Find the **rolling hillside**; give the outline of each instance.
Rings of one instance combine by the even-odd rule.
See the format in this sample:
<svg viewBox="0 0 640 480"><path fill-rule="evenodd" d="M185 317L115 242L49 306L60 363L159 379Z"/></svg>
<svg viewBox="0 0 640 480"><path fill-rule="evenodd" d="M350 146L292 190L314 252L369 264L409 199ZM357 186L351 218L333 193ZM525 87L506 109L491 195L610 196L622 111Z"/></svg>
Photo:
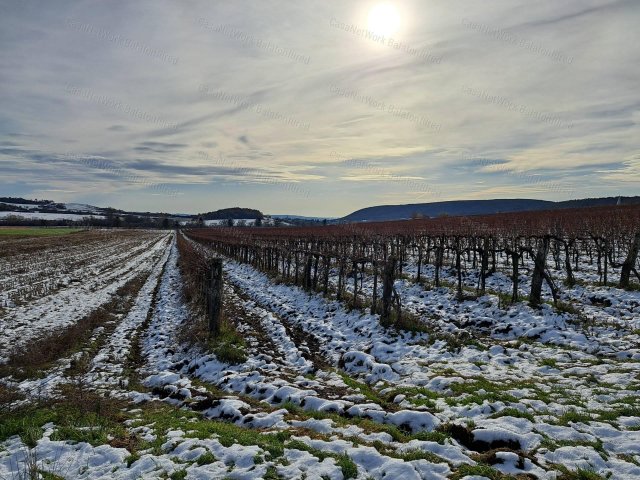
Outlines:
<svg viewBox="0 0 640 480"><path fill-rule="evenodd" d="M527 211L563 208L573 208L593 206L615 205L619 202L623 204L640 203L640 197L604 197L565 201L558 202L530 199L465 200L415 204L374 206L358 210L338 220L340 222L380 221L410 219L416 216L431 217L436 217L444 215L456 216L479 215L507 212Z"/></svg>

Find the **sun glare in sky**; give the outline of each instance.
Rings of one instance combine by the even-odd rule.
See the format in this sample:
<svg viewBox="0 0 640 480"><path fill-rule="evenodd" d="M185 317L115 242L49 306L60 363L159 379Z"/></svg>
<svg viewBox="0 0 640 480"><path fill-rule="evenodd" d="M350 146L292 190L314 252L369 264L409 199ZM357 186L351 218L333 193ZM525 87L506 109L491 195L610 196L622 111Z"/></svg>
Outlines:
<svg viewBox="0 0 640 480"><path fill-rule="evenodd" d="M400 25L400 16L396 7L390 3L380 3L375 5L369 10L368 19L368 29L379 35L390 36L396 32Z"/></svg>

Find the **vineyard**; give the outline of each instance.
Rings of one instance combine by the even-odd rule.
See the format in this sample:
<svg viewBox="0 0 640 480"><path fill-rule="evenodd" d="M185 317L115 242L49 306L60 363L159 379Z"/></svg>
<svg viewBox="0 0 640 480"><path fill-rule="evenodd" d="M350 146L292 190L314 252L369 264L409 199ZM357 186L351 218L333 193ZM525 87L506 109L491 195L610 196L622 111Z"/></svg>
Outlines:
<svg viewBox="0 0 640 480"><path fill-rule="evenodd" d="M571 288L576 284L576 273L583 267L585 279L607 286L617 270L619 281L615 282L620 288L629 288L632 274L640 280L635 264L640 246L640 209L636 206L615 208L604 208L495 215L484 217L455 217L419 221L337 225L332 227L297 229L211 229L192 232L193 238L207 242L214 250L244 263L249 263L263 271L276 274L285 281L328 294L333 270L336 284L332 290L337 300L344 298L349 278L354 279L350 293L352 306L358 307L363 277L368 271L374 279L371 300L372 314L378 311L378 279L385 267L395 276L414 275L416 282L430 281L436 288L440 287L443 267L448 264L456 273L455 286L458 299L464 298L465 286L475 286L475 292L482 296L487 290L487 279L499 270L509 270L512 284L511 303L520 299L520 276L530 277L529 301L534 306L540 305L543 283L549 290L555 303L558 299L558 279ZM554 279L549 270L549 255L557 275ZM474 278L462 278L469 269L475 272ZM408 264L416 271L410 273L405 269ZM595 264L597 277L592 276Z"/></svg>
<svg viewBox="0 0 640 480"><path fill-rule="evenodd" d="M426 479L640 479L640 209L637 205L539 212L308 227L215 227L172 232L107 230L33 239L6 236L0 243L0 478L41 478Z"/></svg>

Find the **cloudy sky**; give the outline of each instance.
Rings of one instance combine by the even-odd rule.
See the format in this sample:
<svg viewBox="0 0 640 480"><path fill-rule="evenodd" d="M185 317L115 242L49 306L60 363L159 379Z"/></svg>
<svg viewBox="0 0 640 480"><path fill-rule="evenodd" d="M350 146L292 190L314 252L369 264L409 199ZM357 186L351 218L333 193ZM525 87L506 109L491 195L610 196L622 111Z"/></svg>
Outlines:
<svg viewBox="0 0 640 480"><path fill-rule="evenodd" d="M640 193L640 2L636 0L494 0L485 3L476 0L327 1L67 1L1 0L0 25L0 194L81 202L127 209L194 213L232 206L256 207L267 213L340 216L364 206L463 199L528 197L554 200Z"/></svg>

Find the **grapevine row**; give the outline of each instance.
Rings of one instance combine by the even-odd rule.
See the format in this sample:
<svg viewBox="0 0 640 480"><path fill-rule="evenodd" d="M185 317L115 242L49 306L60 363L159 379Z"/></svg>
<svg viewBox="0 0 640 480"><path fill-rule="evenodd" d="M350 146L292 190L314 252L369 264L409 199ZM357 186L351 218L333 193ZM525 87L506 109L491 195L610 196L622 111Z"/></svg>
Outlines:
<svg viewBox="0 0 640 480"><path fill-rule="evenodd" d="M570 287L576 283L575 272L587 265L597 264L599 284L610 284L612 269L619 269L618 288L632 288L632 275L640 280L636 263L640 246L640 205L510 213L468 217L446 217L405 221L284 228L212 228L187 230L187 237L207 245L218 253L253 266L288 282L351 302L355 306L361 306L364 300L370 303L372 313L380 313L382 303L390 301L381 297L378 279L386 279L384 271L390 271L394 279L403 274L403 267L411 260L417 264L416 282L424 281L424 267L428 264L434 266L431 280L437 288L442 284L441 273L445 265L451 265L457 276L456 289L458 298L464 298L462 271L471 268L478 272L477 295L484 295L486 288L486 279L500 268L509 268L512 284L511 301L519 301L519 279L524 267L529 265L531 281L529 301L532 306L540 306L543 284L547 284L555 302L561 288L559 281ZM361 298L363 272L373 275L373 292L370 299ZM554 278L550 271L550 263L565 278ZM337 277L337 285L333 288L328 280L331 275ZM399 315L400 298L394 298ZM351 293L346 291L347 282L352 283Z"/></svg>

